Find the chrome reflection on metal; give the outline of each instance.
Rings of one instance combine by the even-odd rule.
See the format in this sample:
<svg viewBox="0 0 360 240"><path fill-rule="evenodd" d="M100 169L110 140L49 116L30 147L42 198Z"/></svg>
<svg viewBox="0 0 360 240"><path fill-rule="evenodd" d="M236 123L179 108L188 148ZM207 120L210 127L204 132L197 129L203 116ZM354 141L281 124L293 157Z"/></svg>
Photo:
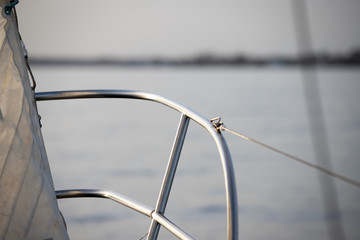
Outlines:
<svg viewBox="0 0 360 240"><path fill-rule="evenodd" d="M193 238L179 227L168 219L162 214L158 213L155 213L153 209L147 206L132 199L117 193L111 191L95 189L73 189L71 190L62 190L56 191L56 195L57 199L68 198L84 198L88 197L97 198L103 198L110 199L127 207L145 215L153 219L159 223L180 239L193 240Z"/></svg>
<svg viewBox="0 0 360 240"><path fill-rule="evenodd" d="M189 122L189 118L182 113L179 124L176 137L174 141L171 153L165 175L162 184L155 209L155 213L164 214L166 206L170 193L171 188L175 175L182 148L185 138ZM148 239L157 239L158 233L160 227L157 221L153 219L150 226L149 230Z"/></svg>
<svg viewBox="0 0 360 240"><path fill-rule="evenodd" d="M186 129L188 123L183 123L188 117L196 122L207 130L211 135L217 146L222 165L226 192L227 214L227 239L238 239L238 218L237 199L235 177L231 157L226 142L221 133L214 127L212 122L191 109L185 106L167 98L153 93L133 90L83 90L79 91L67 91L43 92L35 94L37 101L57 100L68 99L97 98L121 98L145 100L160 103L176 110L182 114L176 139L181 138L175 141L171 156L169 161L169 165L163 181L172 181L176 170L177 161L180 154L182 143L185 137ZM167 198L172 184L164 182L162 186L156 208L154 212L151 216L152 220L160 224L176 235L169 223L163 215L166 205ZM185 237L180 239L193 239ZM150 225L158 225L153 223Z"/></svg>
<svg viewBox="0 0 360 240"><path fill-rule="evenodd" d="M163 226L172 233L180 239L187 240L194 240L194 238L192 236L185 232L175 224L165 217L163 214L157 213L154 212L152 215L152 219L159 223L159 224Z"/></svg>
<svg viewBox="0 0 360 240"><path fill-rule="evenodd" d="M114 192L105 190L93 189L73 189L71 190L62 190L56 191L56 196L58 199L67 198L84 198L88 197L97 198L105 198L110 199L127 207L145 215L149 217L151 217L152 212L154 211L152 208L145 205L130 198Z"/></svg>

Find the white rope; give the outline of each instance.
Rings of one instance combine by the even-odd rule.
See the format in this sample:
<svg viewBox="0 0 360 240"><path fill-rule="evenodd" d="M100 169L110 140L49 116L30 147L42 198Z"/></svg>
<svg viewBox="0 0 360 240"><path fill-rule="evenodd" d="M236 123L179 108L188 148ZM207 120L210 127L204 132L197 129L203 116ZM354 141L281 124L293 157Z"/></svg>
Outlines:
<svg viewBox="0 0 360 240"><path fill-rule="evenodd" d="M227 128L221 123L218 127L219 130L223 131L227 131L248 141L250 141L276 152L296 161L306 165L310 167L320 171L326 174L341 180L348 183L352 185L360 188L360 182L358 182L354 180L342 175L331 171L315 164L313 164L302 159L282 151L268 145L256 140L239 133L234 131Z"/></svg>

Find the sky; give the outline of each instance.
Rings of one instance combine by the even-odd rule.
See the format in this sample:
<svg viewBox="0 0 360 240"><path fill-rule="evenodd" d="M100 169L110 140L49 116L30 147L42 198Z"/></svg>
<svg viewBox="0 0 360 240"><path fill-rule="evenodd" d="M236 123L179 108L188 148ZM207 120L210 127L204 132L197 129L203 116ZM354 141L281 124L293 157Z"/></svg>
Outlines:
<svg viewBox="0 0 360 240"><path fill-rule="evenodd" d="M184 0L180 1L170 0L150 0L146 1L134 0L129 1L119 0L109 0L105 1L85 0L72 1L68 0L28 0L19 2L17 8L20 24L20 31L30 54L36 56L89 57L129 57L162 56L172 57L197 55L202 53L235 54L243 53L257 55L296 54L298 49L290 0L265 1L261 0ZM316 51L339 52L347 52L360 46L360 1L313 0L307 1L313 46Z"/></svg>

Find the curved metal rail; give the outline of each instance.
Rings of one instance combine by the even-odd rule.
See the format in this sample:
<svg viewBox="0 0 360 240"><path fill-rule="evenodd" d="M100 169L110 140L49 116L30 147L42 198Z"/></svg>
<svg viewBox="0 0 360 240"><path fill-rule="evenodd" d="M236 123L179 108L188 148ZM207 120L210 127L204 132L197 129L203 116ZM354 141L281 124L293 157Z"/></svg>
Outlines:
<svg viewBox="0 0 360 240"><path fill-rule="evenodd" d="M215 127L211 121L191 109L168 98L149 92L130 90L82 90L80 91L65 91L45 92L35 93L36 101L73 99L94 98L121 98L147 100L163 104L181 113L181 117L178 129L169 160L155 209L151 209L144 205L117 194L114 194L118 197L111 197L111 194L105 194L98 190L71 190L58 192L59 198L70 197L104 197L109 198L144 214L152 219L148 235L148 239L157 239L160 224L166 228L181 239L194 239L183 231L164 216L166 206L175 174L182 147L190 118L206 129L211 135L217 146L222 165L226 192L227 214L227 239L238 240L238 217L236 188L234 172L231 157L226 143L220 131Z"/></svg>
<svg viewBox="0 0 360 240"><path fill-rule="evenodd" d="M163 214L155 212L155 210L148 206L130 198L120 194L110 191L98 189L73 189L71 190L62 190L56 191L56 195L58 199L67 198L88 198L86 197L95 198L105 198L110 199L125 206L153 219L159 223L179 238L189 240L193 240L194 238L164 216Z"/></svg>

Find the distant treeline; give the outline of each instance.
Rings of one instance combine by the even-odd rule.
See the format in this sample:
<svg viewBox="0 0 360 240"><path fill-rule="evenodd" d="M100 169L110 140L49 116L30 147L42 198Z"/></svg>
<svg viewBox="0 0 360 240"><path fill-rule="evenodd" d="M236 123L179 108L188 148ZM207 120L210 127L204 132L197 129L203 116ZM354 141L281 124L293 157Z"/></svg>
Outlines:
<svg viewBox="0 0 360 240"><path fill-rule="evenodd" d="M157 58L159 57L149 58L123 59L107 58L54 58L30 57L30 64L35 65L49 65L53 66L60 65L83 65L124 66L136 67L147 66L177 66L181 67L196 66L232 66L236 67L247 66L270 66L289 67L293 66L308 67L313 67L322 66L326 67L337 66L349 66L360 67L360 48L348 54L328 54L324 53L320 54L306 54L300 57L292 56L281 56L259 57L243 55L242 54L231 56L224 56L213 54L202 54L194 57L174 58Z"/></svg>

